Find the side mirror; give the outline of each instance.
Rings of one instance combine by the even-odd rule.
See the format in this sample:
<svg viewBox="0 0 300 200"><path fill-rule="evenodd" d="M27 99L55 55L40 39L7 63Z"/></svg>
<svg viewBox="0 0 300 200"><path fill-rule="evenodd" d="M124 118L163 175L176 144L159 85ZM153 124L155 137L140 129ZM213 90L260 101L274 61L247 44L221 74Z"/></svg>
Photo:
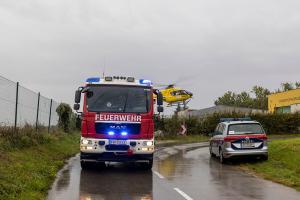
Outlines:
<svg viewBox="0 0 300 200"><path fill-rule="evenodd" d="M160 91L157 95L157 104L158 106L162 106L163 104L163 96L161 92Z"/></svg>
<svg viewBox="0 0 300 200"><path fill-rule="evenodd" d="M74 108L73 106L74 110L78 111L80 109L80 105L81 104L78 103L74 104Z"/></svg>
<svg viewBox="0 0 300 200"><path fill-rule="evenodd" d="M157 112L161 113L162 111L163 113L164 109L162 106L158 106L157 108Z"/></svg>
<svg viewBox="0 0 300 200"><path fill-rule="evenodd" d="M78 104L80 103L81 99L81 90L77 90L75 93L75 103Z"/></svg>

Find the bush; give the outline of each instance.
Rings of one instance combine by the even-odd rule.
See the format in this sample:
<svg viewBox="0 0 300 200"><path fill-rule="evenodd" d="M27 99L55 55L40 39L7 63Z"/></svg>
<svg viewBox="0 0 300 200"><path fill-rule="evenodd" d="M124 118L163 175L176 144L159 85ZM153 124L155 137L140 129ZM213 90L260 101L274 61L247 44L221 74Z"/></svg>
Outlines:
<svg viewBox="0 0 300 200"><path fill-rule="evenodd" d="M208 134L214 131L217 125L220 121L220 118L236 118L245 117L245 115L241 113L215 113L210 115L205 118L201 119L193 117L182 119L177 118L179 117L174 116L171 118L163 119L165 118L156 119L156 130L162 130L165 134L170 135L177 135L181 128L180 127L181 124L185 124L187 128L187 134ZM300 121L300 113L290 114L274 114L251 114L247 116L254 120L256 120L262 124L265 130L269 134L278 134L299 133Z"/></svg>
<svg viewBox="0 0 300 200"><path fill-rule="evenodd" d="M56 111L59 116L59 121L58 125L64 132L69 133L76 125L76 119L74 114L70 106L71 105L69 105L65 103L62 103L57 107Z"/></svg>
<svg viewBox="0 0 300 200"><path fill-rule="evenodd" d="M6 149L11 149L16 148L20 149L28 147L35 146L40 144L44 144L48 143L54 138L58 135L62 135L63 133L56 130L50 133L48 133L47 128L43 127L39 127L39 132L36 131L36 127L27 124L21 128L19 128L15 131L13 127L0 127L0 150Z"/></svg>

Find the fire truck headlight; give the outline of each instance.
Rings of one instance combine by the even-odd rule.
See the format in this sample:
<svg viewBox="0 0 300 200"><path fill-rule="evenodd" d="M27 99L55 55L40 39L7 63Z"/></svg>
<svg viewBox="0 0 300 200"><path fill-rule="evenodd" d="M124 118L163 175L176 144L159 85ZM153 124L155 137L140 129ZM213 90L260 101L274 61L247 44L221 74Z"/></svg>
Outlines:
<svg viewBox="0 0 300 200"><path fill-rule="evenodd" d="M144 143L143 141L143 146L153 146L153 141L145 141Z"/></svg>
<svg viewBox="0 0 300 200"><path fill-rule="evenodd" d="M154 151L154 148L150 147L152 148L148 148L144 147L140 150L145 151Z"/></svg>
<svg viewBox="0 0 300 200"><path fill-rule="evenodd" d="M113 131L109 131L108 134L109 135L111 136L115 134Z"/></svg>
<svg viewBox="0 0 300 200"><path fill-rule="evenodd" d="M89 144L89 140L85 139L83 139L82 142L83 145L85 145Z"/></svg>
<svg viewBox="0 0 300 200"><path fill-rule="evenodd" d="M122 132L121 133L122 136L127 136L128 134L128 133L124 131Z"/></svg>

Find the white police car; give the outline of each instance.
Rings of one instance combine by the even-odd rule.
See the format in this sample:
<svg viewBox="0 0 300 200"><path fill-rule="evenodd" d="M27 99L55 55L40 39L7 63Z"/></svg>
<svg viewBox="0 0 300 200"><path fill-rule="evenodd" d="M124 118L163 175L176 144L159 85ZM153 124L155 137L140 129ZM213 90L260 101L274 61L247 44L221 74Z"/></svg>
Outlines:
<svg viewBox="0 0 300 200"><path fill-rule="evenodd" d="M268 152L267 137L265 132L262 126L259 122L251 120L250 118L223 118L217 126L214 133L211 133L212 137L210 140L210 146L209 148L211 156L215 156L219 158L220 162L223 163L229 158L239 156L258 156L265 160L269 159L268 158Z"/></svg>

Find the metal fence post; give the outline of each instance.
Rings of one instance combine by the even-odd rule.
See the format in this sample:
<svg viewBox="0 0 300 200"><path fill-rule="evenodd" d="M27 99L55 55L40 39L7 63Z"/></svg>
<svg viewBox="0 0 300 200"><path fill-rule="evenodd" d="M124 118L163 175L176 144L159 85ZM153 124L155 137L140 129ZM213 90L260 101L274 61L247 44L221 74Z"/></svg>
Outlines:
<svg viewBox="0 0 300 200"><path fill-rule="evenodd" d="M49 117L48 130L48 134L50 132L51 122L52 106L53 100L51 99L50 104L50 108Z"/></svg>
<svg viewBox="0 0 300 200"><path fill-rule="evenodd" d="M15 111L15 120L14 124L15 122L14 127L14 132L16 133L17 128L17 124L18 112L18 106L19 92L19 82L17 82L16 87L16 96Z"/></svg>
<svg viewBox="0 0 300 200"><path fill-rule="evenodd" d="M37 109L36 122L36 131L38 131L38 127L39 113L40 99L40 91L38 94L38 98Z"/></svg>

